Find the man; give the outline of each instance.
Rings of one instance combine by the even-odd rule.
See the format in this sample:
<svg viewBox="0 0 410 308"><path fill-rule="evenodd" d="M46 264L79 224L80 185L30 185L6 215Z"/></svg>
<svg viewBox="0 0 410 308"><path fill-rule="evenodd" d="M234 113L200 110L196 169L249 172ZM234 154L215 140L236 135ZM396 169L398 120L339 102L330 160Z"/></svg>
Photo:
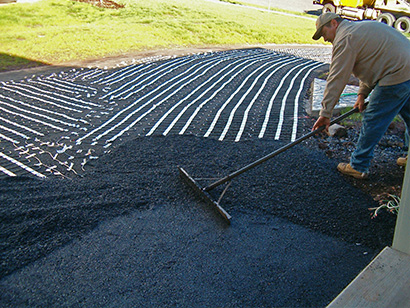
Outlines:
<svg viewBox="0 0 410 308"><path fill-rule="evenodd" d="M408 134L410 127L410 41L403 35L393 28L381 23L373 21L367 21L353 22L342 19L339 15L332 13L324 13L316 21L316 31L312 39L317 40L323 36L324 40L333 44L332 59L319 117L314 125L312 131L324 125L328 129L333 110L352 73L360 80L358 95L355 105L363 115L362 125L358 142L349 163L339 163L338 170L342 173L362 180L367 177L375 146L380 140L396 115L400 114L406 125L406 140L408 144ZM407 157L398 159L398 163L407 163ZM365 107L365 100L370 93L369 104Z"/></svg>

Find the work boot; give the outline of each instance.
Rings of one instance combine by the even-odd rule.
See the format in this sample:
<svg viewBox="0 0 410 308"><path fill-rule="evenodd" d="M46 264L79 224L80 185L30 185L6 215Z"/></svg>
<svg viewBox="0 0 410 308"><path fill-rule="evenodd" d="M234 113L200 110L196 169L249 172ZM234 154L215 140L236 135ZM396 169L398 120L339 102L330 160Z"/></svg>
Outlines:
<svg viewBox="0 0 410 308"><path fill-rule="evenodd" d="M408 156L404 157L401 157L397 159L397 165L405 167L407 163L407 160Z"/></svg>
<svg viewBox="0 0 410 308"><path fill-rule="evenodd" d="M347 175L352 176L357 179L365 179L369 176L367 175L369 174L360 172L352 168L350 164L346 163L339 163L337 167L338 170L343 174Z"/></svg>

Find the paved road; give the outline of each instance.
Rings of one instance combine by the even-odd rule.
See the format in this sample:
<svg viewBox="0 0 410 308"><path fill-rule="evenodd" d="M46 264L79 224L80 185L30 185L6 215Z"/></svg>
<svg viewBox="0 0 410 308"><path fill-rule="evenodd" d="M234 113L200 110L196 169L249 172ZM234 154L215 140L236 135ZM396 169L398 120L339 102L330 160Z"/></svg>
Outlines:
<svg viewBox="0 0 410 308"><path fill-rule="evenodd" d="M313 15L318 15L321 11L321 6L311 4L313 2L309 0L247 0L241 1L245 6L248 5L250 7L271 9L273 11L276 9L286 10L292 12L302 12L309 13ZM235 5L227 2L222 2L218 0L203 0L206 1L217 2L221 4L230 5Z"/></svg>
<svg viewBox="0 0 410 308"><path fill-rule="evenodd" d="M242 2L248 3L251 5L255 5L267 7L273 9L278 8L276 9L280 9L298 12L304 12L317 11L321 9L321 6L313 5L313 0L245 0Z"/></svg>

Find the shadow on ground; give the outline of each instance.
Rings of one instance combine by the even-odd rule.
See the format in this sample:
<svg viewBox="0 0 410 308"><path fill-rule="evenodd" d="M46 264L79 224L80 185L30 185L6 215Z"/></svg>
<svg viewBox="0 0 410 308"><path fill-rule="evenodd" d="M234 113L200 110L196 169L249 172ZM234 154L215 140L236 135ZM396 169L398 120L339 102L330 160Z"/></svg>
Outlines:
<svg viewBox="0 0 410 308"><path fill-rule="evenodd" d="M313 10L305 11L305 13L311 15L316 16L320 16L322 13L322 9L317 9L319 10Z"/></svg>
<svg viewBox="0 0 410 308"><path fill-rule="evenodd" d="M22 57L12 55L4 53L0 53L0 73L3 72L11 71L16 70L33 68L41 66L47 66L48 64L44 62L38 61L33 60Z"/></svg>

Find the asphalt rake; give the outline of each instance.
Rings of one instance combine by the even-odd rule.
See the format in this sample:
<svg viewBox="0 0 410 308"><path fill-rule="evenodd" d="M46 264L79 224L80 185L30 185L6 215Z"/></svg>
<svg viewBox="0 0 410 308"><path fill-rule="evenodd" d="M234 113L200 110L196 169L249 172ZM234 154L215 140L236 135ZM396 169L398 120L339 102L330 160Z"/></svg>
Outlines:
<svg viewBox="0 0 410 308"><path fill-rule="evenodd" d="M229 225L231 221L231 216L220 204L224 195L231 184L231 180L261 164L307 139L324 130L326 126L322 126L315 130L298 138L294 141L247 165L231 173L226 176L215 181L206 186L201 186L198 182L199 178L194 178L188 174L186 170L181 167L178 167L180 176L202 199L204 201L216 210ZM331 125L337 123L355 113L359 111L359 108L355 108L334 119L330 123ZM226 183L225 187L217 200L214 199L210 193L215 188Z"/></svg>

